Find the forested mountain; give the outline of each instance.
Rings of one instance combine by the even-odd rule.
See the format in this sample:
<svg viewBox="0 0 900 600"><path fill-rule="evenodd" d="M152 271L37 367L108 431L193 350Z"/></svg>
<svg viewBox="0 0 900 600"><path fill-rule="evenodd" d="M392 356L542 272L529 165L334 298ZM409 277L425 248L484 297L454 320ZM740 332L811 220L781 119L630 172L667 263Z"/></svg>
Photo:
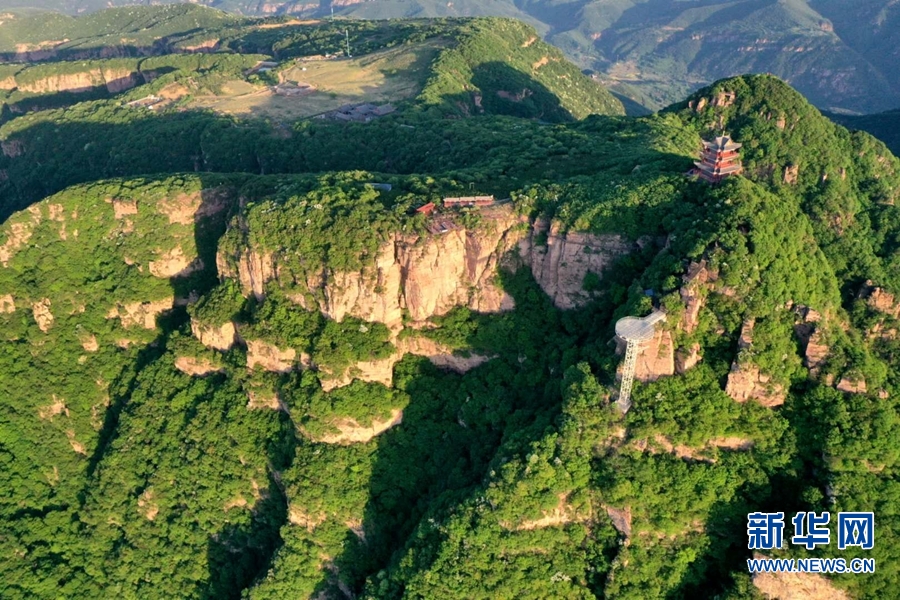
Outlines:
<svg viewBox="0 0 900 600"><path fill-rule="evenodd" d="M868 115L859 115L829 114L828 116L840 124L851 129L857 129L866 131L882 140L891 150L895 155L900 153L900 109Z"/></svg>
<svg viewBox="0 0 900 600"><path fill-rule="evenodd" d="M53 47L5 50L44 53L8 70L0 139L0 524L0 596L7 598L724 598L797 597L809 587L855 598L889 598L897 586L900 351L900 162L881 141L834 124L782 80L764 74L723 79L654 115L636 118L526 25L507 19L310 23L232 19L191 30L184 23L214 14L201 7L117 9ZM747 513L755 511L875 511L876 548L827 549L831 556L875 558L875 574L785 577L747 573ZM624 415L615 408L621 353L613 333L618 317L667 314L638 357L633 407ZM686 175L702 141L724 130L740 142L745 174L712 187ZM788 545L765 556L803 557L823 554ZM449 208L443 199L480 196L483 206ZM103 25L132 19L135 42Z"/></svg>
<svg viewBox="0 0 900 600"><path fill-rule="evenodd" d="M202 4L246 15L294 15L303 18L327 17L333 7L336 15L370 19L421 17L499 16L519 18L535 26L548 41L562 49L578 66L598 72L604 81L618 91L652 109L660 108L719 78L750 72L772 73L789 82L822 109L861 112L876 112L900 107L900 80L894 66L899 59L900 9L893 1L877 0L850 2L839 0L698 0L690 3L661 0L508 0L439 2L435 0L375 0L314 3L292 0L207 0ZM8 6L34 6L72 13L101 9L109 4L68 3L57 0L7 0ZM116 4L138 4L142 2L123 1Z"/></svg>

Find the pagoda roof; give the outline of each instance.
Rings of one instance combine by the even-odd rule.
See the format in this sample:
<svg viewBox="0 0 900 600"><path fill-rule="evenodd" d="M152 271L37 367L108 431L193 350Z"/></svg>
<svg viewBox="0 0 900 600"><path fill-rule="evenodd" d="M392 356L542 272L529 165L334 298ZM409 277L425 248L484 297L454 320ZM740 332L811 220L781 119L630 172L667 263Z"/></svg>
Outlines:
<svg viewBox="0 0 900 600"><path fill-rule="evenodd" d="M715 138L713 141L703 141L704 147L711 150L720 151L738 150L743 144L735 142L728 136L723 135Z"/></svg>

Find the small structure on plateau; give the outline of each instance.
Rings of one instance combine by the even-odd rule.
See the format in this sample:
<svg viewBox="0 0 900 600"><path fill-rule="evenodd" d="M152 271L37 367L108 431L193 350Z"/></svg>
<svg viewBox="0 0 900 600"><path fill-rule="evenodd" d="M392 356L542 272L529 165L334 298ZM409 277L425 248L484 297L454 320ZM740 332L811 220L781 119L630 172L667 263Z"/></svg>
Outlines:
<svg viewBox="0 0 900 600"><path fill-rule="evenodd" d="M433 201L428 203L416 209L416 213L427 215L431 215L433 211L437 208Z"/></svg>
<svg viewBox="0 0 900 600"><path fill-rule="evenodd" d="M474 206L480 207L493 205L495 201L494 196L479 196L457 197L448 197L443 199L443 205L447 208L455 207Z"/></svg>
<svg viewBox="0 0 900 600"><path fill-rule="evenodd" d="M696 168L692 169L691 174L695 175L711 184L717 184L728 176L741 174L743 170L738 150L741 148L742 144L734 142L728 135L716 137L713 141L703 141L703 148L701 152L700 161L695 161Z"/></svg>
<svg viewBox="0 0 900 600"><path fill-rule="evenodd" d="M634 378L637 355L642 345L652 339L655 334L655 323L666 319L666 313L655 309L651 314L643 318L633 317L624 317L617 322L615 328L616 335L627 343L619 396L616 404L623 413L627 413L631 406L630 396Z"/></svg>

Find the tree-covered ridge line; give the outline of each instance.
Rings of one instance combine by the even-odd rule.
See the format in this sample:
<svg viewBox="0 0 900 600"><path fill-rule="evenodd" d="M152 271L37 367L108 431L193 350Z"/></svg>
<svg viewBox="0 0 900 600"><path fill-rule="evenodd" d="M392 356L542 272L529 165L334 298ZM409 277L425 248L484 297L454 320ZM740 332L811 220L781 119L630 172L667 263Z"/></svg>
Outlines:
<svg viewBox="0 0 900 600"><path fill-rule="evenodd" d="M501 19L476 19L472 20L424 21L409 20L375 24L360 21L339 29L333 24L316 23L292 27L255 30L215 52L212 59L204 55L165 54L149 58L120 58L65 60L32 65L25 63L0 65L0 87L9 91L4 99L9 111L18 114L29 110L52 107L54 102L70 101L78 93L92 92L94 96L104 97L103 88L110 94L147 82L171 71L197 72L180 80L200 78L199 88L212 88L228 79L238 79L260 60L271 58L282 61L300 56L344 56L353 29L352 47L354 55L367 55L378 50L435 39L454 40L453 46L442 51L418 100L426 107L439 108L440 114L474 113L511 114L553 121L570 120L592 114L623 114L621 103L582 74L553 47L538 39L535 30L522 23ZM145 88L144 94L153 93L163 86ZM65 94L56 98L46 98L47 94Z"/></svg>
<svg viewBox="0 0 900 600"><path fill-rule="evenodd" d="M357 594L362 597L755 597L745 564L745 515L755 510L876 510L879 516L878 564L893 562L898 359L896 290L896 159L870 137L833 126L782 82L753 76L723 81L665 113L641 119L595 116L575 123L548 125L501 115L442 121L416 112L350 128L308 122L277 138L266 125L191 114L131 117L94 102L4 129L26 152L3 159L29 207L0 224L0 317L7 342L0 347L0 436L0 457L13 485L0 513L5 525L2 593L11 597L270 597ZM491 359L463 375L412 355L391 366L392 387L360 380L326 392L312 362L337 369L391 352L387 327L357 318L328 319L298 292L324 293L310 273L327 266L342 274L374 267L379 243L394 233L428 232L417 205L474 192L506 197L526 222L551 221L555 234L620 235L636 248L588 281L594 300L577 310L559 311L514 254L492 281L513 299L515 308L497 314L458 310L430 320L421 334ZM635 387L635 409L622 418L609 407L619 361L610 343L616 317L649 312L655 304L667 309L671 351L698 346L699 364ZM711 188L682 176L703 137L720 122L743 144L748 176ZM246 256L250 250L278 252L294 261L256 296L227 278L217 255ZM755 366L784 389L782 406L736 401L726 392L734 364ZM296 352L284 367L248 369L251 339ZM837 580L856 597L884 596L896 581L886 568L872 577ZM235 324L244 342L205 348L195 327ZM167 130L173 143L151 155L125 144L139 126L149 140ZM54 148L65 148L82 173L41 171ZM849 375L862 376L868 388L851 393L834 389ZM687 288L703 299L690 332ZM692 284L688 275L699 262L716 275ZM65 138L73 122L95 137ZM822 365L809 349L813 339L826 349ZM754 323L750 345L740 338L749 321ZM551 253L550 236L532 252ZM33 205L46 187L58 194Z"/></svg>
<svg viewBox="0 0 900 600"><path fill-rule="evenodd" d="M479 19L473 21L461 37L457 46L443 51L436 61L433 75L426 84L419 98L426 108L435 105L455 104L455 110L465 115L482 112L538 118L548 121L560 121L583 118L590 114L625 114L621 103L610 94L585 77L555 48L538 39L537 33L532 27L510 19ZM552 103L542 96L556 96Z"/></svg>
<svg viewBox="0 0 900 600"><path fill-rule="evenodd" d="M892 110L868 115L848 115L829 113L829 118L846 127L853 130L864 130L884 142L895 156L900 154L900 110Z"/></svg>

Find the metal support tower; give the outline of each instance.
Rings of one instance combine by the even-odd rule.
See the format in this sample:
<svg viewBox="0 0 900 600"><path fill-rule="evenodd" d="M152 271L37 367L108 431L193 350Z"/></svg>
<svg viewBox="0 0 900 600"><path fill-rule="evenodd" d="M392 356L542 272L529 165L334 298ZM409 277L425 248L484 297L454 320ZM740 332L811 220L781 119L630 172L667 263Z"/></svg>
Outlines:
<svg viewBox="0 0 900 600"><path fill-rule="evenodd" d="M622 414L627 413L631 406L630 396L633 384L636 364L636 359L640 343L635 341L627 341L626 351L623 368L622 380L620 386L620 393L616 403Z"/></svg>
<svg viewBox="0 0 900 600"><path fill-rule="evenodd" d="M626 350L619 396L616 404L623 414L628 412L632 405L630 397L634 379L637 355L641 347L654 336L656 323L666 318L665 312L656 310L644 318L628 317L619 320L616 325L616 335L626 342Z"/></svg>

